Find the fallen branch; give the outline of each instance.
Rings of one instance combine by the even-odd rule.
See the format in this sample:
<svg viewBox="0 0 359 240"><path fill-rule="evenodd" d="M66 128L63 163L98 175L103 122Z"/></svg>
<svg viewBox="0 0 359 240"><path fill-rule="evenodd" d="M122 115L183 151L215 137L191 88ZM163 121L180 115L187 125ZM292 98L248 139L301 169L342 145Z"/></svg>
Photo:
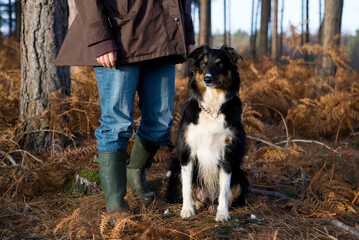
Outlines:
<svg viewBox="0 0 359 240"><path fill-rule="evenodd" d="M21 150L21 148L19 144L19 143L16 142L11 139L6 139L9 141L18 146L19 150ZM24 153L22 152L21 151L22 157L22 165L25 165L25 162L26 158Z"/></svg>
<svg viewBox="0 0 359 240"><path fill-rule="evenodd" d="M18 166L20 165L15 166L11 165L13 166L1 165L0 164L0 168L9 169L16 168Z"/></svg>
<svg viewBox="0 0 359 240"><path fill-rule="evenodd" d="M19 152L24 153L28 155L34 159L35 160L41 163L42 164L44 164L43 160L40 159L36 157L29 152L25 150L15 150L11 152Z"/></svg>
<svg viewBox="0 0 359 240"><path fill-rule="evenodd" d="M325 220L326 222L331 224L348 232L358 239L359 239L359 230L355 227L351 227L338 220L332 219L330 219L326 218Z"/></svg>
<svg viewBox="0 0 359 240"><path fill-rule="evenodd" d="M253 193L272 196L279 198L281 199L279 200L294 200L294 199L289 197L284 194L278 192L263 190L251 188L249 188L249 191Z"/></svg>
<svg viewBox="0 0 359 240"><path fill-rule="evenodd" d="M329 146L321 142L313 140L296 139L292 139L289 141L294 142L308 143L312 143L320 145L328 149L329 150L333 151L333 149ZM288 142L286 141L282 141L277 143L275 144L278 145Z"/></svg>
<svg viewBox="0 0 359 240"><path fill-rule="evenodd" d="M329 234L329 232L325 226L323 227L328 237L329 238L334 240L338 240L338 239Z"/></svg>
<svg viewBox="0 0 359 240"><path fill-rule="evenodd" d="M18 166L18 165L14 159L13 160L12 156L5 152L0 150L0 154L4 156L11 162L14 167Z"/></svg>
<svg viewBox="0 0 359 240"><path fill-rule="evenodd" d="M247 138L253 140L261 142L273 147L276 148L280 149L282 147L276 146L276 145L266 141L262 139L250 136L247 135Z"/></svg>
<svg viewBox="0 0 359 240"><path fill-rule="evenodd" d="M289 133L287 125L284 117L281 113L281 112L274 108L268 105L264 104L256 103L248 104L246 103L243 109L242 114L242 121L243 123L244 113L245 111L248 106L261 106L266 107L278 113L280 116L282 120L286 131L287 143L285 146L286 147L290 146L289 145Z"/></svg>

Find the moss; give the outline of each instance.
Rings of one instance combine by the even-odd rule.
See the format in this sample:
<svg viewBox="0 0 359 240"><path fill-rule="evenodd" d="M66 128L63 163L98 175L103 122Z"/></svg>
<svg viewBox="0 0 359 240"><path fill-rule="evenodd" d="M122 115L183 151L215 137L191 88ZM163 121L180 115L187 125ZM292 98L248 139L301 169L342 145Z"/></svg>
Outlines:
<svg viewBox="0 0 359 240"><path fill-rule="evenodd" d="M79 171L75 173L73 178L69 181L66 182L62 188L63 192L66 192L73 193L75 189L75 183L76 177L74 176L78 175L81 177L85 178L91 182L96 182L97 186L101 187L100 186L100 179L99 172L95 171L87 170L79 170ZM88 195L87 193L84 195Z"/></svg>
<svg viewBox="0 0 359 240"><path fill-rule="evenodd" d="M80 170L76 173L80 176L84 178L85 178L91 182L96 182L100 187L100 176L98 171L84 170Z"/></svg>

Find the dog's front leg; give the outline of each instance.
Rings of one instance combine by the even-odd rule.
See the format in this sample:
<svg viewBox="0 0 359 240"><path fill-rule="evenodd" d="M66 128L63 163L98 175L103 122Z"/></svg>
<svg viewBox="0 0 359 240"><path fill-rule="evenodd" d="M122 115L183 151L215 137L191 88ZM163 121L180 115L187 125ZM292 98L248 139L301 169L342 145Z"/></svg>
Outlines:
<svg viewBox="0 0 359 240"><path fill-rule="evenodd" d="M219 204L217 208L216 221L219 222L225 222L229 220L230 220L230 218L228 210L229 200L229 196L231 177L232 173L228 173L222 168L220 169L219 178L220 190L219 197L219 201L218 199Z"/></svg>
<svg viewBox="0 0 359 240"><path fill-rule="evenodd" d="M182 180L182 187L183 205L181 213L181 217L184 218L188 218L195 215L194 204L192 193L192 188L193 168L193 162L189 161L187 165L181 166Z"/></svg>

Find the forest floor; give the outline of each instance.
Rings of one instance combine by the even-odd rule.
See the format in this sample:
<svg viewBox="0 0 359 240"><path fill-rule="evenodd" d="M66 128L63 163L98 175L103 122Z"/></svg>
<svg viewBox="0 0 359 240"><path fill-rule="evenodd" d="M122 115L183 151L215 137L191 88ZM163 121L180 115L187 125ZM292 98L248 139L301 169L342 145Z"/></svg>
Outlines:
<svg viewBox="0 0 359 240"><path fill-rule="evenodd" d="M17 134L23 123L18 120L19 106L20 74L19 47L13 43L1 42L0 50L0 239L16 239L359 239L359 73L352 70L345 63L347 59L342 49L332 49L336 57L337 72L335 77L322 79L316 76L315 66L300 59L283 58L281 63L266 59L262 62L247 60L238 64L242 82L240 94L243 104L243 121L248 137L248 148L243 167L247 174L252 189L244 207L230 209L231 221L224 223L216 223L214 214L205 209L189 219L180 219L181 204L169 204L164 200L167 180L166 174L169 162L173 154L173 145L183 104L188 96L186 79L176 79L175 116L171 145L161 148L155 157L154 165L148 172L149 185L159 196L152 204L143 204L136 200L132 191L128 189L126 198L130 205L132 215L117 222L114 228L108 224L104 198L100 190L92 195L76 194L67 188L67 184L79 170L97 171L97 164L93 162L96 150L93 132L97 127L100 110L96 82L91 68L72 68L72 96L66 98L55 92L46 114L40 118L34 118L33 121L47 121L53 136L53 143L46 153L36 153L21 147L21 135ZM136 105L134 110L135 128L139 125L140 114ZM66 121L59 120L64 113L67 117ZM134 141L132 137L128 149Z"/></svg>

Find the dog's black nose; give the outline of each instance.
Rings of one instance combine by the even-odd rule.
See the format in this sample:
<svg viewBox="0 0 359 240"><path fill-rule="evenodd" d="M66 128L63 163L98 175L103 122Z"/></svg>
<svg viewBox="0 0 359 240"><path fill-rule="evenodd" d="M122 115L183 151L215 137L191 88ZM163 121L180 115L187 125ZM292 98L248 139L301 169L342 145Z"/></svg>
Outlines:
<svg viewBox="0 0 359 240"><path fill-rule="evenodd" d="M203 79L204 83L208 84L213 82L213 77L212 76L207 74L208 75L205 75Z"/></svg>

